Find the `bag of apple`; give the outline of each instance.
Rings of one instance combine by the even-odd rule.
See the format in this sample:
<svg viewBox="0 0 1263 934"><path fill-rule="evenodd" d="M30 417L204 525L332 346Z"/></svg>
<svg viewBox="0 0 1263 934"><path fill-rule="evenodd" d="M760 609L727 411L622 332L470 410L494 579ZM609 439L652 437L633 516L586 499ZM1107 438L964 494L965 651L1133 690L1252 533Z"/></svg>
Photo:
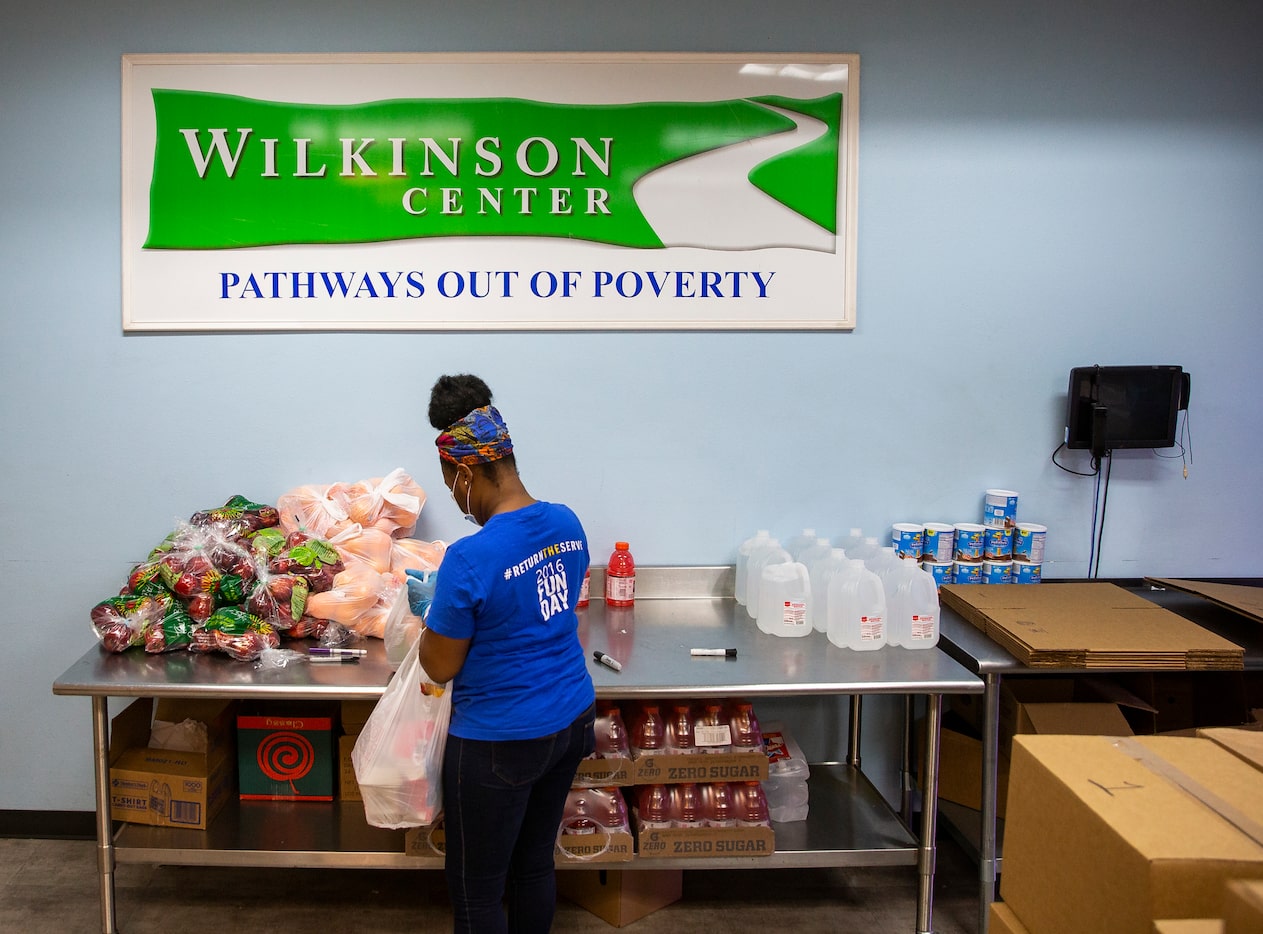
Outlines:
<svg viewBox="0 0 1263 934"><path fill-rule="evenodd" d="M214 613L203 627L195 633L189 647L189 651L200 652L223 651L238 661L252 661L258 658L264 650L279 647L281 638L273 627L252 614L238 608L225 608Z"/></svg>
<svg viewBox="0 0 1263 934"><path fill-rule="evenodd" d="M118 653L134 646L144 644L146 631L155 623L160 622L174 602L170 595L121 596L108 598L94 606L90 614L94 633L107 651Z"/></svg>
<svg viewBox="0 0 1263 934"><path fill-rule="evenodd" d="M254 502L242 496L234 496L221 506L197 512L186 522L182 522L140 563L133 567L118 596L94 606L91 616L95 632L109 651L120 652L142 643L149 652L163 652L192 645L193 637L220 607L241 605L258 572L247 537L277 524L279 516L274 507Z"/></svg>

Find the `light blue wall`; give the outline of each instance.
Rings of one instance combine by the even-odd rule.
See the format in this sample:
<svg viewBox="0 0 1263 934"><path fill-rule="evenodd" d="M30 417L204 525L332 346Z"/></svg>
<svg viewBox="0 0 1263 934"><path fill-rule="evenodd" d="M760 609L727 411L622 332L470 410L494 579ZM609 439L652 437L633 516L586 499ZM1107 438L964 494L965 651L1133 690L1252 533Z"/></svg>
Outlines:
<svg viewBox="0 0 1263 934"><path fill-rule="evenodd" d="M539 496L570 501L585 519L596 555L626 537L642 564L731 563L737 543L757 528L884 531L892 521L977 518L985 487L1018 489L1023 517L1049 525L1047 575L1086 574L1093 484L1054 469L1068 369L1090 363L1178 363L1193 374L1193 464L1133 452L1114 458L1102 575L1256 576L1263 568L1260 380L1263 195L1263 7L1245 0L1009 3L826 2L454 3L70 2L19 5L0 29L0 602L0 809L89 809L92 803L87 700L51 697L50 683L93 643L86 613L179 518L238 492L269 501L297 483L366 478L405 465L433 495L417 534L448 539L464 531L441 486L423 410L430 384L441 371L475 370L489 380L513 428L527 485ZM373 334L123 336L120 327L119 57L125 52L555 50L858 52L861 56L858 327L853 333Z"/></svg>

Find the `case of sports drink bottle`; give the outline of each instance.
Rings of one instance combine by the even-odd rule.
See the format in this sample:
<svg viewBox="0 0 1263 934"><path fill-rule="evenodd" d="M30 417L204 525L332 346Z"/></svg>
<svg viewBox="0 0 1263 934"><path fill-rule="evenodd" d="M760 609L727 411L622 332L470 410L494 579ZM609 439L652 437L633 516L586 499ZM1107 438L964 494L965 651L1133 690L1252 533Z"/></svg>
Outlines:
<svg viewBox="0 0 1263 934"><path fill-rule="evenodd" d="M752 703L739 698L677 699L661 701L650 700L623 704L623 718L628 726L632 761L632 785L642 785L729 781L761 781L768 776L768 763L762 747L762 736Z"/></svg>
<svg viewBox="0 0 1263 934"><path fill-rule="evenodd" d="M619 706L614 703L598 701L596 718L594 726L595 738L595 749L593 754L581 761L571 787L621 787L633 784L633 765L631 754L630 738Z"/></svg>
<svg viewBox="0 0 1263 934"><path fill-rule="evenodd" d="M633 789L633 815L639 858L702 858L720 856L765 856L775 852L775 836L770 824L768 803L760 781L734 782L689 782L639 785Z"/></svg>
<svg viewBox="0 0 1263 934"><path fill-rule="evenodd" d="M581 863L613 863L630 861L634 855L634 841L631 830L628 808L622 792L618 787L602 788L572 788L568 794L555 848L555 861L557 865Z"/></svg>
<svg viewBox="0 0 1263 934"><path fill-rule="evenodd" d="M444 856L446 851L444 821L441 813L438 818L431 824L408 829L405 834L404 841L404 854L411 857L427 857Z"/></svg>

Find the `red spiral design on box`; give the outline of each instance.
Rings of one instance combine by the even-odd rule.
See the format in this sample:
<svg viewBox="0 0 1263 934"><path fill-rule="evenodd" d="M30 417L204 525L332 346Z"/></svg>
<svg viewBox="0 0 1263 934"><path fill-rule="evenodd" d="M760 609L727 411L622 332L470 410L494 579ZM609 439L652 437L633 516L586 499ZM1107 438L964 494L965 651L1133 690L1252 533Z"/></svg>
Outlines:
<svg viewBox="0 0 1263 934"><path fill-rule="evenodd" d="M281 731L269 735L260 742L256 755L257 764L265 776L273 781L288 782L293 794L298 794L293 782L303 778L311 771L315 760L314 746L307 738L298 733L290 731Z"/></svg>

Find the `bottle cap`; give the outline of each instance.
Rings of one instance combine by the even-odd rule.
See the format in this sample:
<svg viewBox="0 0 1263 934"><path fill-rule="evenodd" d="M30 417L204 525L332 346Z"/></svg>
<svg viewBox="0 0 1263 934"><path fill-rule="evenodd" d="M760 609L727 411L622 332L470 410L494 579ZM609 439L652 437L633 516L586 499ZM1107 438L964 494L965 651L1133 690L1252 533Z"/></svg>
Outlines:
<svg viewBox="0 0 1263 934"><path fill-rule="evenodd" d="M615 543L616 550L629 550L629 543L620 541Z"/></svg>

